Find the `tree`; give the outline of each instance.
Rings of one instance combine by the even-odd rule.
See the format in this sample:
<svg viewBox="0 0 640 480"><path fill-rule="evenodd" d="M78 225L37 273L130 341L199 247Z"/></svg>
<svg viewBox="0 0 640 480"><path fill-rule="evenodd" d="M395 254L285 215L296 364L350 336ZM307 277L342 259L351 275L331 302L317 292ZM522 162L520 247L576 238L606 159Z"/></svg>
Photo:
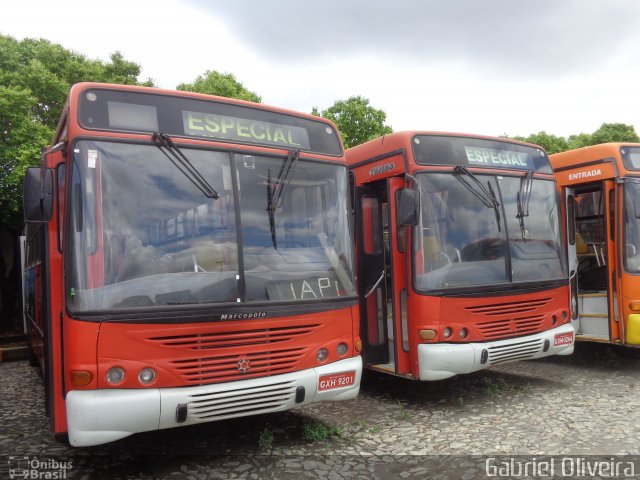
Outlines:
<svg viewBox="0 0 640 480"><path fill-rule="evenodd" d="M63 108L70 86L80 81L91 81L113 83L140 84L137 79L142 69L138 64L124 59L121 53L116 52L111 55L110 62L87 59L85 56L43 39L26 39L19 41L9 36L0 35L0 223L19 230L21 225L21 189L23 174L28 165L39 165L40 149L49 143ZM142 85L154 86L152 80L148 79Z"/></svg>
<svg viewBox="0 0 640 480"><path fill-rule="evenodd" d="M620 123L603 123L593 134L583 133L570 135L568 138L556 136L542 131L536 134L532 134L526 137L513 137L514 139L540 145L550 154L556 153L568 150L580 148L587 146L610 142L631 142L636 143L640 142L640 138L635 131L633 126Z"/></svg>
<svg viewBox="0 0 640 480"><path fill-rule="evenodd" d="M386 114L383 110L377 109L369 105L369 100L360 96L353 96L345 100L341 100L337 101L330 107L325 110L319 111L317 107L313 107L312 114L318 116L331 120L336 124L341 134L345 147L349 148L386 134L394 132L391 127L385 124L386 118Z"/></svg>
<svg viewBox="0 0 640 480"><path fill-rule="evenodd" d="M250 101L260 103L262 98L255 93L245 88L243 84L237 81L234 75L230 73L222 73L208 70L205 74L197 77L193 83L182 83L177 86L177 90L214 95Z"/></svg>
<svg viewBox="0 0 640 480"><path fill-rule="evenodd" d="M541 146L550 154L561 152L568 149L568 141L563 137L556 136L542 131L535 134L532 134L527 137L513 137L514 139Z"/></svg>
<svg viewBox="0 0 640 480"><path fill-rule="evenodd" d="M640 142L640 140L633 126L620 123L603 123L591 136L591 145L610 142Z"/></svg>

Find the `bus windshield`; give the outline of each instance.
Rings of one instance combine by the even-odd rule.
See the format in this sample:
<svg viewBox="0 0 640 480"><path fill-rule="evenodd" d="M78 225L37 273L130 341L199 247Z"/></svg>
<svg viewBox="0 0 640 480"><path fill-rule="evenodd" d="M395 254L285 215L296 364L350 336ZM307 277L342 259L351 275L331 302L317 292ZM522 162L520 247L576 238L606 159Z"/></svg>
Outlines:
<svg viewBox="0 0 640 480"><path fill-rule="evenodd" d="M562 253L557 201L553 181L517 176L495 175L474 175L483 188L484 194L458 175L446 173L423 173L416 176L421 193L421 218L414 239L415 285L420 290L435 290L456 287L556 280L565 278L564 257ZM536 214L528 215L529 210Z"/></svg>
<svg viewBox="0 0 640 480"><path fill-rule="evenodd" d="M338 165L300 160L290 165L288 175L279 175L288 158L247 156L234 153L182 147L181 152L216 193L217 198L205 195L167 156L159 146L84 140L75 143L71 177L71 194L66 251L70 271L66 288L69 308L74 311L91 311L230 302L310 301L354 295L350 234L346 206L346 168ZM269 208L269 191L278 181L279 203Z"/></svg>

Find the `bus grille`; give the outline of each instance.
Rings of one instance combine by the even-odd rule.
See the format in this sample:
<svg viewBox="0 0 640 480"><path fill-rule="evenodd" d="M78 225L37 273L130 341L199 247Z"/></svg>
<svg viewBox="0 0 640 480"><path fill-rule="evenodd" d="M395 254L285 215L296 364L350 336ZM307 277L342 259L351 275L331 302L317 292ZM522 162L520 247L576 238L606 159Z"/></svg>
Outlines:
<svg viewBox="0 0 640 480"><path fill-rule="evenodd" d="M187 384L196 385L275 375L292 371L308 352L306 348L277 349L239 355L235 354L231 355L227 354L197 358L175 360L170 362L173 369Z"/></svg>
<svg viewBox="0 0 640 480"><path fill-rule="evenodd" d="M465 310L470 313L484 317L484 320L476 320L475 324L479 331L486 339L505 338L511 336L520 336L539 332L543 329L546 315L545 312L539 312L551 301L550 297L518 302L466 307Z"/></svg>
<svg viewBox="0 0 640 480"><path fill-rule="evenodd" d="M525 317L510 319L505 319L486 322L482 322L477 324L478 329L484 334L486 338L503 338L512 334L522 335L539 332L543 324L545 315L536 315L538 316Z"/></svg>
<svg viewBox="0 0 640 480"><path fill-rule="evenodd" d="M227 347L237 347L255 345L270 344L289 341L299 336L314 333L320 325L318 324L246 330L223 332L208 332L204 333L154 337L149 338L148 340L166 347L195 350L224 348Z"/></svg>
<svg viewBox="0 0 640 480"><path fill-rule="evenodd" d="M543 339L535 339L521 342L498 346L492 346L488 348L489 356L489 365L495 365L534 358L537 353L540 352L543 346Z"/></svg>
<svg viewBox="0 0 640 480"><path fill-rule="evenodd" d="M488 316L509 315L531 312L543 307L551 301L551 298L542 298L538 299L516 302L502 303L478 306L466 307L465 310L475 314L480 314Z"/></svg>
<svg viewBox="0 0 640 480"><path fill-rule="evenodd" d="M293 404L297 387L294 381L285 381L257 387L232 389L221 392L196 394L189 397L188 404L189 413L202 421L209 421L270 412L280 409L287 404Z"/></svg>

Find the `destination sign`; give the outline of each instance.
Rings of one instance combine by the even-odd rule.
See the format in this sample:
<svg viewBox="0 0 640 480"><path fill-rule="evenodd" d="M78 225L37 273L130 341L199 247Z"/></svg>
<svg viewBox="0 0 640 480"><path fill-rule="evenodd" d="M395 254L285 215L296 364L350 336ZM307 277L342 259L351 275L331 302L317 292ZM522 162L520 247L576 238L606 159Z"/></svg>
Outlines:
<svg viewBox="0 0 640 480"><path fill-rule="evenodd" d="M272 145L289 148L306 149L310 148L309 136L306 130L300 127L284 125L261 121L184 110L182 114L185 134L200 137L209 137L230 140L238 142L246 142Z"/></svg>
<svg viewBox="0 0 640 480"><path fill-rule="evenodd" d="M494 166L507 167L518 167L532 169L533 167L530 157L527 153L500 149L500 150L490 148L472 147L465 146L466 157L470 165Z"/></svg>
<svg viewBox="0 0 640 480"><path fill-rule="evenodd" d="M77 84L74 89L86 88L78 97L77 113L79 124L83 129L97 131L103 130L153 134L159 132L174 138L187 137L223 141L290 150L298 150L337 157L343 154L340 136L335 128L324 119L303 114L281 111L276 108L239 102L183 92L162 92L155 89L123 90L116 86L87 88L82 84Z"/></svg>
<svg viewBox="0 0 640 480"><path fill-rule="evenodd" d="M524 170L531 170L542 173L553 173L547 155L543 149L532 145L526 145L510 141L506 139L430 134L416 134L412 140L413 153L415 162L421 165L445 165Z"/></svg>

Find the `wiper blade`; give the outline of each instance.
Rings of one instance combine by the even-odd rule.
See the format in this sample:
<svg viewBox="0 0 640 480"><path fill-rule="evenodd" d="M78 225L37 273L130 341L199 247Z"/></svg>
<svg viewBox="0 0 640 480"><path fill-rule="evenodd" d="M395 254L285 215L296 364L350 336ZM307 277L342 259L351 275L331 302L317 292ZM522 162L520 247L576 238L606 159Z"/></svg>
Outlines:
<svg viewBox="0 0 640 480"><path fill-rule="evenodd" d="M501 231L500 222L500 216L499 209L500 205L490 183L488 181L488 190L482 184L473 173L463 166L459 165L454 168L455 177L475 196L485 205L485 207L494 209L498 228L498 231Z"/></svg>
<svg viewBox="0 0 640 480"><path fill-rule="evenodd" d="M152 141L156 142L161 152L175 165L177 169L201 191L207 198L218 199L219 195L215 190L195 167L191 163L181 150L177 147L169 136L161 132L154 132L152 135Z"/></svg>
<svg viewBox="0 0 640 480"><path fill-rule="evenodd" d="M299 158L300 150L291 149L278 174L275 183L272 183L271 174L271 169L268 170L267 189L267 210L269 218L270 230L273 245L277 250L277 245L275 221L275 210L281 207L282 200L284 196L283 192L288 184L287 180L294 164Z"/></svg>
<svg viewBox="0 0 640 480"><path fill-rule="evenodd" d="M522 238L526 243L526 238L528 234L525 226L524 217L529 217L529 203L531 195L533 179L533 171L529 170L525 176L521 178L520 188L517 194L517 213L516 218L518 218L521 231Z"/></svg>
<svg viewBox="0 0 640 480"><path fill-rule="evenodd" d="M501 218L500 215L499 203L496 196L492 186L490 182L487 183L489 190L489 191L493 200L493 206L496 218L497 225L498 227L498 231L501 232L500 221Z"/></svg>
<svg viewBox="0 0 640 480"><path fill-rule="evenodd" d="M281 168L277 177L274 190L274 201L276 208L280 208L285 188L288 184L287 180L290 172L293 166L299 158L300 150L294 149L290 149L288 155L288 156Z"/></svg>
<svg viewBox="0 0 640 480"><path fill-rule="evenodd" d="M268 172L267 185L267 209L269 221L271 237L274 248L277 249L277 244L275 222L275 213L274 192L277 187L272 184L271 177L271 171L269 168Z"/></svg>

